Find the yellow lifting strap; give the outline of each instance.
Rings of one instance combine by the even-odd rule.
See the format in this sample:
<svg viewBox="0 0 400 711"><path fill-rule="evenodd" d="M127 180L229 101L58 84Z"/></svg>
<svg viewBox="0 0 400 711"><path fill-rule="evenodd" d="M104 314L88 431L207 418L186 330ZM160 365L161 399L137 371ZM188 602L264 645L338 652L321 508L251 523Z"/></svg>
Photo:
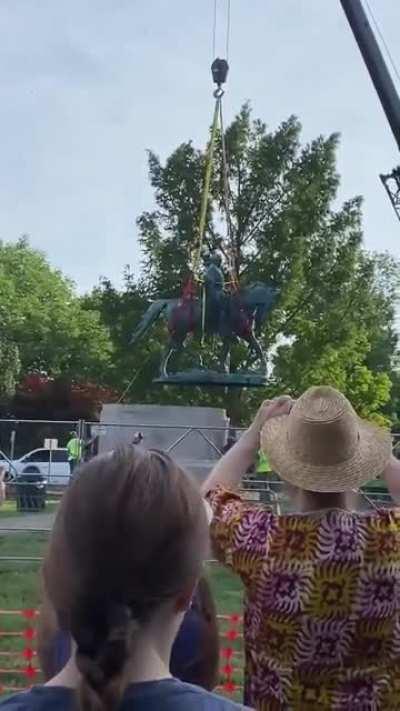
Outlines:
<svg viewBox="0 0 400 711"><path fill-rule="evenodd" d="M212 175L214 152L219 121L221 130L223 130L222 119L222 99L224 92L220 86L226 82L229 66L227 60L216 58L212 64L211 69L214 83L217 84L217 88L214 92L215 104L210 139L207 150L205 174L201 199L200 215L197 248L192 259L192 276L199 282L199 276L201 257L205 233ZM206 305L206 291L203 286L202 293L202 312L201 316L202 328L202 343L205 335Z"/></svg>
<svg viewBox="0 0 400 711"><path fill-rule="evenodd" d="M199 277L199 272L201 256L205 233L207 216L207 210L209 201L213 164L213 159L219 119L222 115L221 103L224 92L221 87L226 81L229 69L228 62L224 59L216 58L211 65L211 71L213 80L217 87L214 92L215 104L210 139L207 150L205 174L202 192L199 225L197 247L191 255L192 266L192 273L195 279Z"/></svg>
<svg viewBox="0 0 400 711"><path fill-rule="evenodd" d="M220 115L220 109L222 94L218 92L216 98L210 140L208 146L206 160L206 166L201 201L197 249L193 258L192 269L194 276L198 277L200 265L202 248L204 240L208 207L213 166L213 158L219 119Z"/></svg>

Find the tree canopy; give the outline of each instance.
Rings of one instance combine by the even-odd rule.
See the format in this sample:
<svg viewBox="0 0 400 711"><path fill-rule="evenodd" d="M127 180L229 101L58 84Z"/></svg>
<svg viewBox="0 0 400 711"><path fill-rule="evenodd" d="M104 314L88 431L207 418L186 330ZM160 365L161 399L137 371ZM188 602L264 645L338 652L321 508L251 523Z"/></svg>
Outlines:
<svg viewBox="0 0 400 711"><path fill-rule="evenodd" d="M362 247L362 199L357 196L338 204L337 135L321 136L303 145L299 120L292 116L271 132L260 120L253 120L249 106L245 105L226 130L231 230L229 241L223 206L221 136L218 140L207 217L204 251L219 250L223 255L226 273L229 260L242 286L260 280L278 287L281 295L261 335L269 360L269 385L263 390L229 393L228 407L236 425L247 420L261 398L287 390L296 396L311 384L332 384L348 395L361 414L369 418L396 417L400 395L395 308L399 282L399 265L390 255L371 254ZM16 244L0 244L0 398L9 395L24 374L43 371L52 379L64 378L107 386L131 401L226 406L228 400L222 390L150 387L168 338L165 323L159 320L143 340L132 348L129 337L152 298L179 296L188 271L190 253L198 238L198 222L206 153L189 142L179 145L164 162L149 151L149 179L154 192L154 208L138 216L137 225L144 263L138 280L126 269L122 290L103 277L91 293L79 298L72 284L23 238ZM242 345L235 350L233 365L240 368L246 356ZM200 346L192 342L184 361L187 367ZM219 344L209 340L204 349L213 356Z"/></svg>
<svg viewBox="0 0 400 711"><path fill-rule="evenodd" d="M365 416L375 416L390 408L391 374L396 353L397 339L394 328L394 305L399 276L398 265L390 256L369 254L362 246L361 197L355 197L337 206L338 177L336 163L338 136L318 137L309 144L301 145L301 124L292 116L274 131L268 131L264 123L252 119L249 106L245 105L226 131L229 181L229 208L232 224L232 242L227 246L225 221L222 206L222 170L220 145L217 151L204 247L209 250L219 249L224 255L226 267L229 246L241 284L264 280L279 287L282 296L263 332L264 345L270 356L270 384L264 393L242 393L235 409L237 416L245 419L259 397L289 389L295 396L311 384L329 383L342 389ZM144 310L146 299L179 295L188 267L188 256L197 238L198 219L206 154L188 142L179 145L163 164L153 151L149 153L149 178L154 191L155 207L139 216L137 223L144 260L141 281L135 282L131 276L120 294L105 280L87 301L87 305L100 311L111 332L120 363L129 363L129 375L138 374L129 396L138 400L160 400L160 392L149 389L149 381L156 371L162 342L166 341L166 330L158 324L145 342L132 351L128 345L128 334ZM174 391L161 392L161 400L221 403L221 395L208 391ZM235 364L239 366L245 352L239 347ZM122 385L129 383L126 370Z"/></svg>
<svg viewBox="0 0 400 711"><path fill-rule="evenodd" d="M0 397L11 394L18 379L29 371L44 371L51 376L61 375L65 378L104 380L111 362L112 345L107 328L101 323L100 314L92 309L83 308L80 298L75 292L73 284L57 270L52 268L43 254L31 248L27 239L23 238L16 243L0 243L0 365Z"/></svg>

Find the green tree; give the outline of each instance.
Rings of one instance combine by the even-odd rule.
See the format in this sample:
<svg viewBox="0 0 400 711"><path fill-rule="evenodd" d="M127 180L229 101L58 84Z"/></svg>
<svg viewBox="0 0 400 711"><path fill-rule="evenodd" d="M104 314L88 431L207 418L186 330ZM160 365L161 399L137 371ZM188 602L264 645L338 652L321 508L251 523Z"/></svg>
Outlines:
<svg viewBox="0 0 400 711"><path fill-rule="evenodd" d="M19 372L24 373L34 370L44 370L50 375L61 375L78 379L94 378L100 380L104 379L110 362L112 347L107 328L101 323L98 311L83 308L71 282L50 266L43 254L31 248L26 238L22 238L16 244L0 243L0 315L4 346L2 351L12 353L11 359L14 379Z"/></svg>
<svg viewBox="0 0 400 711"><path fill-rule="evenodd" d="M130 338L136 322L140 319L147 306L147 300L141 289L140 285L136 284L128 269L126 268L123 281L124 287L120 290L116 289L108 279L102 277L97 286L81 300L82 306L90 312L94 311L101 314L101 320L109 332L113 345L113 355L112 362L108 368L107 379L108 383L123 393L129 385L133 386L133 380L141 383L150 381L159 355L159 347L152 358L152 345L154 341L154 331L151 341L141 341L135 349L130 347Z"/></svg>
<svg viewBox="0 0 400 711"><path fill-rule="evenodd" d="M312 383L330 383L339 387L350 396L365 416L374 416L388 406L390 395L390 378L397 341L394 329L394 297L398 279L398 264L386 256L368 254L362 247L361 198L356 197L336 208L339 179L336 166L338 136L320 137L308 144L301 146L301 124L292 116L271 133L261 121L252 120L249 106L245 105L226 131L229 184L229 209L232 225L231 239L226 240L226 222L222 207L222 180L221 149L218 145L208 214L204 250L220 249L227 265L230 260L242 285L261 280L277 285L281 291L280 300L264 330L263 343L270 356L270 384L264 393L244 392L232 396L230 408L235 420L246 419L260 397L287 389L296 394ZM130 283L126 292L139 288L141 309L145 298L178 296L188 270L189 255L197 239L200 202L206 155L189 142L181 145L162 163L154 153L149 152L149 175L155 198L155 209L143 213L137 221L143 254L143 279L139 287ZM167 339L156 329L149 336L144 347L150 349L154 375L162 341ZM202 390L194 398L197 402L222 403L221 395ZM236 366L242 364L246 352L239 346L235 359ZM178 396L189 400L195 396L186 390ZM177 401L176 389L165 396ZM144 376L148 387L151 372L147 369ZM138 375L136 393L143 392ZM207 352L214 350L212 344L207 344ZM125 301L126 291L117 297ZM114 329L114 344L119 342Z"/></svg>
<svg viewBox="0 0 400 711"><path fill-rule="evenodd" d="M20 373L20 366L19 351L17 345L9 339L4 338L0 340L0 403L7 402L14 393L15 391L15 387L18 381Z"/></svg>
<svg viewBox="0 0 400 711"><path fill-rule="evenodd" d="M274 373L279 388L288 388L297 394L309 386L324 381L336 386L348 395L361 414L368 416L378 413L390 400L391 382L390 376L393 371L397 339L394 329L394 307L398 276L398 265L389 257L373 256L359 250L355 269L350 274L345 290L340 284L335 295L330 289L324 294L325 285L320 285L318 294L325 302L320 314L313 299L305 305L300 313L295 316L290 324L290 341L277 348Z"/></svg>
<svg viewBox="0 0 400 711"><path fill-rule="evenodd" d="M152 387L152 381L158 371L161 354L167 340L165 324L161 321L154 325L149 336L132 347L130 341L133 331L148 306L148 294L143 282L136 282L128 267L123 274L123 289L116 289L108 279L103 278L91 293L82 298L82 305L86 308L100 312L102 321L109 331L113 344L113 358L107 374L107 383L119 391L126 401L185 404L197 404L208 401L208 395L197 390L173 389Z"/></svg>

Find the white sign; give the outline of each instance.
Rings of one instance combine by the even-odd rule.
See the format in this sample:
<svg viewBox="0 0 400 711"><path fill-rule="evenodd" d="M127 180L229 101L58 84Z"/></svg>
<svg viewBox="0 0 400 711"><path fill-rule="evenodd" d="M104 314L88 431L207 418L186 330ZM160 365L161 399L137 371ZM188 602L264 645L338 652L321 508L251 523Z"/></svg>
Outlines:
<svg viewBox="0 0 400 711"><path fill-rule="evenodd" d="M92 426L91 427L91 436L95 437L105 435L107 434L107 428L103 426L99 425L94 425Z"/></svg>
<svg viewBox="0 0 400 711"><path fill-rule="evenodd" d="M45 438L44 443L44 448L46 449L53 450L58 448L58 439L52 438Z"/></svg>

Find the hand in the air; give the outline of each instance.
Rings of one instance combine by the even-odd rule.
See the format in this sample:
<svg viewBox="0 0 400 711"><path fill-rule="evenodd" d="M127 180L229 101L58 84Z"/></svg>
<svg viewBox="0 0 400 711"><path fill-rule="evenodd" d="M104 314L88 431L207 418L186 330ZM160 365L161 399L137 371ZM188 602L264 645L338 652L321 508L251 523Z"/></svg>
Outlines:
<svg viewBox="0 0 400 711"><path fill-rule="evenodd" d="M271 400L264 401L248 431L254 439L255 443L258 449L260 433L266 421L274 417L285 415L288 415L295 401L288 395L284 395Z"/></svg>

